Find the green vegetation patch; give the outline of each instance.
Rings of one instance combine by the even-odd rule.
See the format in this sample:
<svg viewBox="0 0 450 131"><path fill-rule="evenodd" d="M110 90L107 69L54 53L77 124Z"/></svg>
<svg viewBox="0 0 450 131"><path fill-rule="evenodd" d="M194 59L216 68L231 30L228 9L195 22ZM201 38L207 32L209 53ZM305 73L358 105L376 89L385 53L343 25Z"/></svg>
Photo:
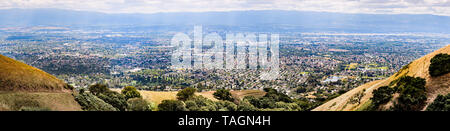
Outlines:
<svg viewBox="0 0 450 131"><path fill-rule="evenodd" d="M430 61L431 63L429 67L429 74L434 77L449 73L450 71L450 55L441 53L433 57Z"/></svg>
<svg viewBox="0 0 450 131"><path fill-rule="evenodd" d="M435 99L433 103L430 104L426 110L429 111L450 111L450 93L444 96L445 95L438 95L436 99Z"/></svg>

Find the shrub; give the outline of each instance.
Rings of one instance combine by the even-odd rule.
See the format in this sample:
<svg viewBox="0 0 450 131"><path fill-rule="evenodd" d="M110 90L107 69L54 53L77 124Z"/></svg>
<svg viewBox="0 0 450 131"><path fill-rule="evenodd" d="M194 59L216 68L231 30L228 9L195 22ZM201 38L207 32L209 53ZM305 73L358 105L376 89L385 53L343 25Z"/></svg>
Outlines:
<svg viewBox="0 0 450 131"><path fill-rule="evenodd" d="M435 99L433 103L430 104L426 110L429 111L450 111L450 93L445 96L443 95L438 95L436 99Z"/></svg>
<svg viewBox="0 0 450 131"><path fill-rule="evenodd" d="M88 111L116 111L118 110L111 105L105 102L101 99L98 98L94 95L88 92L83 92L85 93L81 93L75 96L75 100L79 103L83 110Z"/></svg>
<svg viewBox="0 0 450 131"><path fill-rule="evenodd" d="M121 92L124 96L125 94L125 96L127 100L133 98L142 98L141 94L138 92L136 88L131 86L128 86L124 88L124 90L123 88Z"/></svg>
<svg viewBox="0 0 450 131"><path fill-rule="evenodd" d="M89 90L92 94L97 95L101 93L104 93L109 91L109 89L107 85L101 84L94 84L96 85L92 85L88 87Z"/></svg>
<svg viewBox="0 0 450 131"><path fill-rule="evenodd" d="M294 101L288 96L286 94L280 93L276 90L272 88L264 88L264 91L267 92L265 96L263 97L268 98L269 98L275 101L282 101L288 103L290 103Z"/></svg>
<svg viewBox="0 0 450 131"><path fill-rule="evenodd" d="M218 111L237 111L238 107L235 103L228 101L217 101L216 104L218 108Z"/></svg>
<svg viewBox="0 0 450 131"><path fill-rule="evenodd" d="M429 73L432 76L438 76L449 73L450 71L450 55L441 53L435 56L430 60Z"/></svg>
<svg viewBox="0 0 450 131"><path fill-rule="evenodd" d="M425 86L426 82L425 79L419 77L415 77L405 76L406 77L401 77L397 84L394 88L395 89L400 93L398 100L394 105L394 110L401 111L414 111L421 110L424 105L427 98L426 95Z"/></svg>
<svg viewBox="0 0 450 131"><path fill-rule="evenodd" d="M129 106L128 107L128 111L152 111L154 108L154 106L149 102L141 98L132 98L127 101L127 102Z"/></svg>
<svg viewBox="0 0 450 131"><path fill-rule="evenodd" d="M219 90L215 90L217 91L213 94L216 99L220 100L224 100L233 102L234 101L234 97L233 99L231 92L230 94L230 90L224 89L217 89Z"/></svg>
<svg viewBox="0 0 450 131"><path fill-rule="evenodd" d="M258 108L257 108L248 101L249 100L243 99L245 100L241 101L237 108L238 111L258 111Z"/></svg>
<svg viewBox="0 0 450 131"><path fill-rule="evenodd" d="M186 107L189 111L200 111L200 108L195 101L189 100L187 101L185 101Z"/></svg>
<svg viewBox="0 0 450 131"><path fill-rule="evenodd" d="M186 107L185 108L185 104L181 101L175 100L163 100L161 104L158 105L159 112L160 111L188 111Z"/></svg>
<svg viewBox="0 0 450 131"><path fill-rule="evenodd" d="M202 96L194 96L189 99L189 100L195 102L199 109L200 110L192 110L195 111L217 111L218 109L218 107L215 102L209 99Z"/></svg>
<svg viewBox="0 0 450 131"><path fill-rule="evenodd" d="M180 100L185 101L190 98L191 98L195 95L196 89L194 88L189 87L187 88L186 88L182 90L177 93L177 99Z"/></svg>
<svg viewBox="0 0 450 131"><path fill-rule="evenodd" d="M350 98L349 103L353 104L357 104L355 103L360 104L361 102L363 96L364 98L365 92L364 94L365 90L364 90L362 91L361 91L356 94Z"/></svg>
<svg viewBox="0 0 450 131"><path fill-rule="evenodd" d="M301 111L309 111L316 107L316 105L312 102L305 100L297 100L295 103L300 107Z"/></svg>
<svg viewBox="0 0 450 131"><path fill-rule="evenodd" d="M279 101L281 102L276 102L275 104L275 108L281 109L283 111L299 111L302 109L295 103L287 103L283 102Z"/></svg>
<svg viewBox="0 0 450 131"><path fill-rule="evenodd" d="M386 103L390 101L393 96L392 96L394 92L394 89L387 86L383 86L373 91L373 97L371 98L373 105L374 103L375 108L377 108L381 105Z"/></svg>
<svg viewBox="0 0 450 131"><path fill-rule="evenodd" d="M104 101L109 104L121 111L127 111L125 110L129 107L128 106L127 100L124 95L116 92L110 91L111 92L101 93L96 96Z"/></svg>

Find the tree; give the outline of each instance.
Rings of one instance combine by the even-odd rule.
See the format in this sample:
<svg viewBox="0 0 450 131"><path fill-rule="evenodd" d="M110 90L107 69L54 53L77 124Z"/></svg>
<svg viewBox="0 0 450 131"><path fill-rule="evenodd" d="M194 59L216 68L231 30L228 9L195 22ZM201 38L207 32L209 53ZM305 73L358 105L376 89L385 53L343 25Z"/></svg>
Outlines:
<svg viewBox="0 0 450 131"><path fill-rule="evenodd" d="M438 95L434 101L434 102L430 104L426 110L429 111L450 111L450 93L445 96L443 95Z"/></svg>
<svg viewBox="0 0 450 131"><path fill-rule="evenodd" d="M191 98L195 95L196 89L194 88L189 87L187 88L186 88L182 90L177 93L177 99L180 100L185 101Z"/></svg>
<svg viewBox="0 0 450 131"><path fill-rule="evenodd" d="M432 76L439 76L445 74L450 73L450 55L446 54L443 54L441 53L435 56L430 60L429 73Z"/></svg>
<svg viewBox="0 0 450 131"><path fill-rule="evenodd" d="M256 111L259 109L257 108L248 101L245 99L242 101L241 101L237 108L238 111Z"/></svg>
<svg viewBox="0 0 450 131"><path fill-rule="evenodd" d="M357 104L355 103L360 104L361 103L362 97L363 97L365 93L364 94L365 90L364 88L364 90L359 92L353 96L351 97L349 102L352 104Z"/></svg>
<svg viewBox="0 0 450 131"><path fill-rule="evenodd" d="M152 111L154 107L153 107L152 103L149 102L141 98L132 98L127 101L127 102L129 106L128 105L128 110L131 111Z"/></svg>
<svg viewBox="0 0 450 131"><path fill-rule="evenodd" d="M264 91L267 92L264 97L267 98L268 98L274 101L279 102L277 101L282 101L288 103L289 103L293 102L293 98L292 100L288 95L281 93L280 93L276 90L272 88L264 88Z"/></svg>
<svg viewBox="0 0 450 131"><path fill-rule="evenodd" d="M181 101L175 100L163 100L161 104L158 105L159 112L160 111L188 111L186 107L185 108L185 104Z"/></svg>
<svg viewBox="0 0 450 131"><path fill-rule="evenodd" d="M128 109L128 104L126 99L124 95L121 94L116 92L110 91L111 92L101 93L96 96L101 99L107 103L112 105L114 107L121 111L126 111L127 107Z"/></svg>
<svg viewBox="0 0 450 131"><path fill-rule="evenodd" d="M386 103L390 101L393 96L394 90L394 89L387 86L383 86L373 91L373 97L371 98L373 105L374 103L375 108L377 108L381 105Z"/></svg>
<svg viewBox="0 0 450 131"><path fill-rule="evenodd" d="M84 111L116 111L118 110L111 105L98 98L94 95L88 92L80 92L79 94L75 96L75 99L80 105Z"/></svg>
<svg viewBox="0 0 450 131"><path fill-rule="evenodd" d="M93 94L95 95L99 95L97 94L108 92L109 90L108 86L104 84L97 84L89 86L88 90Z"/></svg>
<svg viewBox="0 0 450 131"><path fill-rule="evenodd" d="M425 79L419 77L415 77L405 76L406 77L401 77L397 83L398 84L394 87L400 94L398 98L398 102L394 104L394 110L401 111L416 111L421 110L424 105L426 104L425 102L427 99L426 95L425 86L426 82Z"/></svg>
<svg viewBox="0 0 450 131"><path fill-rule="evenodd" d="M142 98L141 94L138 92L136 88L131 86L128 86L124 88L124 90L123 88L121 92L124 96L125 94L125 96L127 100L133 98Z"/></svg>
<svg viewBox="0 0 450 131"><path fill-rule="evenodd" d="M229 101L233 102L234 101L234 97L233 99L231 92L230 94L230 90L226 89L217 89L219 90L215 90L217 91L213 94L216 99Z"/></svg>
<svg viewBox="0 0 450 131"><path fill-rule="evenodd" d="M238 106L234 103L230 101L217 101L216 104L218 108L218 111L237 111Z"/></svg>

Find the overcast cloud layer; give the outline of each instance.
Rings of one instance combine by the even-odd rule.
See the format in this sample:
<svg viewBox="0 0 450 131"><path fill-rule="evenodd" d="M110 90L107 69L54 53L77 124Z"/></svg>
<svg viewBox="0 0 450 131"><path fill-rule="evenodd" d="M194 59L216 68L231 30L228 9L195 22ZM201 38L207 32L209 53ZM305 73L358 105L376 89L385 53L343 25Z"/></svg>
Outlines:
<svg viewBox="0 0 450 131"><path fill-rule="evenodd" d="M309 11L339 12L342 13L365 13L388 14L429 14L450 16L450 0L0 0L0 9L17 8L23 8L27 9L38 8L54 8L87 11L92 11L110 13L146 13L169 12L195 12L218 11L262 10L286 10Z"/></svg>

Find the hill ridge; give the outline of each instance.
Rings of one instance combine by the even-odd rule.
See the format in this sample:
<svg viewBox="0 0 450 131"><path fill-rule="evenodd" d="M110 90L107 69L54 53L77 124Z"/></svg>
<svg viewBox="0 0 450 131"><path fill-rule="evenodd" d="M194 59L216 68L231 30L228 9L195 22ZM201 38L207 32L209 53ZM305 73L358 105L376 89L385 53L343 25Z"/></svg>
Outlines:
<svg viewBox="0 0 450 131"><path fill-rule="evenodd" d="M70 91L69 86L63 81L50 74L47 73L41 70L21 62L15 60L6 56L0 55L0 91L13 91L36 92L65 92Z"/></svg>
<svg viewBox="0 0 450 131"><path fill-rule="evenodd" d="M373 81L362 85L343 94L342 95L327 102L312 110L315 111L353 111L361 109L370 104L369 101L372 96L372 91L382 86L387 86L393 81L403 76L420 77L426 79L426 86L425 84L427 95L427 104L424 108L425 110L429 103L433 102L437 95L442 94L450 93L450 73L445 74L437 77L430 77L428 70L430 63L431 58L440 53L445 53L450 54L450 45L448 45L424 56L413 61L388 78L381 80ZM361 98L361 102L358 104L353 104L349 103L349 99L350 99L358 93L363 92L364 96Z"/></svg>

